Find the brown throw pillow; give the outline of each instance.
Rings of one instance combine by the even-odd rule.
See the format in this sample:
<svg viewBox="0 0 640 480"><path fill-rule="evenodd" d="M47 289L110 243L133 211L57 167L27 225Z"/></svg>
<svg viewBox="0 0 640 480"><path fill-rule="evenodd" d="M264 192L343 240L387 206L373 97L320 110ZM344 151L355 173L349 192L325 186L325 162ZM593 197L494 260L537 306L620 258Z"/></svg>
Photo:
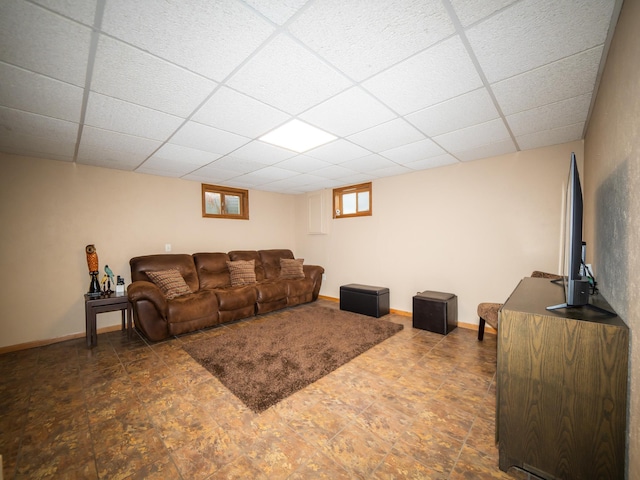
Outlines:
<svg viewBox="0 0 640 480"><path fill-rule="evenodd" d="M253 260L246 261L242 260L235 261L226 261L230 274L231 282L232 286L246 285L256 283L255 266L255 261Z"/></svg>
<svg viewBox="0 0 640 480"><path fill-rule="evenodd" d="M192 293L178 269L173 269L158 271L152 271L146 272L147 276L151 279L153 283L157 285L163 293L167 299L172 299L178 296Z"/></svg>
<svg viewBox="0 0 640 480"><path fill-rule="evenodd" d="M303 269L303 263L304 259L290 259L280 258L280 268L281 266L280 276L281 278L290 279L304 278L305 276Z"/></svg>

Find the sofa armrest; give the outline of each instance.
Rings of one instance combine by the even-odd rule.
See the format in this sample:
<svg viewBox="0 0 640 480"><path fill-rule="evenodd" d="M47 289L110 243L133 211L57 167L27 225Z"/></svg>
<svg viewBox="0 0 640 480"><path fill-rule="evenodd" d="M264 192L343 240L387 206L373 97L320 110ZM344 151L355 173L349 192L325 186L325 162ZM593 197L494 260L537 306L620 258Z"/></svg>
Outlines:
<svg viewBox="0 0 640 480"><path fill-rule="evenodd" d="M322 276L325 271L323 267L315 265L307 265L303 265L303 269L306 278L310 278L314 283L313 292L313 301L317 300L321 286L322 282Z"/></svg>
<svg viewBox="0 0 640 480"><path fill-rule="evenodd" d="M134 305L140 301L146 300L153 304L162 317L166 317L167 311L167 304L165 296L161 291L154 283L146 281L135 281L129 285L127 289L127 294L130 301Z"/></svg>

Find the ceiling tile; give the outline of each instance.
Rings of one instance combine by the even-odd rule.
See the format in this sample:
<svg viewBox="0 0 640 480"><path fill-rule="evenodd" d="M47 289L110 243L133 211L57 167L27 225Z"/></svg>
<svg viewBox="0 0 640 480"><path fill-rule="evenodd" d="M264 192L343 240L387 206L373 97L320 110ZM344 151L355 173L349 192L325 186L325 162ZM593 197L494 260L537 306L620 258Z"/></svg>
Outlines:
<svg viewBox="0 0 640 480"><path fill-rule="evenodd" d="M472 48L488 80L492 83L546 64L604 43L615 2L608 0L524 0L514 4L492 17L470 28L466 33Z"/></svg>
<svg viewBox="0 0 640 480"><path fill-rule="evenodd" d="M407 114L457 96L482 86L482 82L475 68L473 63L459 37L455 36L377 75L363 84L365 88L377 96L380 100L400 114Z"/></svg>
<svg viewBox="0 0 640 480"><path fill-rule="evenodd" d="M370 95L358 87L353 87L324 102L301 115L300 118L329 132L338 136L347 136L384 122L396 117L394 113Z"/></svg>
<svg viewBox="0 0 640 480"><path fill-rule="evenodd" d="M242 159L231 156L226 156L219 159L207 166L207 169L211 169L218 168L224 171L229 171L236 172L236 175L245 174L265 167L264 164L251 160Z"/></svg>
<svg viewBox="0 0 640 480"><path fill-rule="evenodd" d="M179 117L175 116L93 92L91 92L88 101L85 120L87 125L118 132L158 140L165 140L185 121Z"/></svg>
<svg viewBox="0 0 640 480"><path fill-rule="evenodd" d="M580 96L565 100L552 104L543 106L508 116L506 119L511 129L515 136L519 136L581 122L585 119L590 105L591 95L586 94Z"/></svg>
<svg viewBox="0 0 640 480"><path fill-rule="evenodd" d="M28 134L11 132L11 134L3 133L0 127L0 151L6 153L32 157L36 157L62 161L73 161L75 149L75 138L71 138L61 139L49 137L44 137Z"/></svg>
<svg viewBox="0 0 640 480"><path fill-rule="evenodd" d="M553 145L572 141L579 140L582 138L584 127L584 122L575 124L537 132L516 137L516 139L521 149L530 149L537 148L549 145Z"/></svg>
<svg viewBox="0 0 640 480"><path fill-rule="evenodd" d="M444 154L440 155L426 159L416 161L405 164L404 166L413 170L422 170L430 168L434 168L447 165L458 163L458 160L450 154Z"/></svg>
<svg viewBox="0 0 640 480"><path fill-rule="evenodd" d="M199 167L206 165L220 158L220 155L195 149L172 144L163 144L153 155L148 161L155 159L160 159L175 162L179 164L186 163L190 165L195 165Z"/></svg>
<svg viewBox="0 0 640 480"><path fill-rule="evenodd" d="M470 161L517 152L515 146L512 140L510 138L474 147L468 150L462 151L456 153L457 158L463 161Z"/></svg>
<svg viewBox="0 0 640 480"><path fill-rule="evenodd" d="M74 144L76 140L79 127L77 123L45 116L12 109L0 106L0 132L4 138L13 135L25 135L46 138L60 142Z"/></svg>
<svg viewBox="0 0 640 480"><path fill-rule="evenodd" d="M335 164L352 159L361 157L370 154L370 151L351 142L341 139L339 139L328 144L323 145L312 150L305 152L305 155L323 160L330 163Z"/></svg>
<svg viewBox="0 0 640 480"><path fill-rule="evenodd" d="M416 112L405 117L409 121L427 135L431 137L467 127L478 123L482 123L499 117L499 114L489 94L485 88L481 88Z"/></svg>
<svg viewBox="0 0 640 480"><path fill-rule="evenodd" d="M170 143L184 146L222 155L229 153L250 141L248 138L191 121L186 124L170 139Z"/></svg>
<svg viewBox="0 0 640 480"><path fill-rule="evenodd" d="M156 157L152 157L144 162L142 165L134 170L138 173L146 173L156 175L175 177L180 177L190 173L198 169L200 166L187 163L179 162Z"/></svg>
<svg viewBox="0 0 640 480"><path fill-rule="evenodd" d="M136 49L108 37L101 36L98 44L91 89L99 93L185 118L203 102L216 86L215 82L210 81L142 51Z"/></svg>
<svg viewBox="0 0 640 480"><path fill-rule="evenodd" d="M381 152L381 155L393 161L401 164L405 164L432 157L445 153L442 148L429 139L425 139L420 141L408 144Z"/></svg>
<svg viewBox="0 0 640 480"><path fill-rule="evenodd" d="M438 136L433 138L434 141L450 152L456 153L465 151L485 145L498 142L506 139L510 139L509 133L501 118L490 121Z"/></svg>
<svg viewBox="0 0 640 480"><path fill-rule="evenodd" d="M518 0L448 0L452 5L462 25L466 27L488 16L513 3Z"/></svg>
<svg viewBox="0 0 640 480"><path fill-rule="evenodd" d="M297 114L350 87L351 83L347 79L306 49L285 35L279 35L245 64L228 82L230 86L266 103L291 114Z"/></svg>
<svg viewBox="0 0 640 480"><path fill-rule="evenodd" d="M347 168L359 173L364 173L381 169L395 167L397 164L377 154L373 154L360 158L351 160L341 163L340 166Z"/></svg>
<svg viewBox="0 0 640 480"><path fill-rule="evenodd" d="M541 67L510 78L497 83L491 86L497 100L504 114L508 115L573 97L593 91L603 48L599 46Z"/></svg>
<svg viewBox="0 0 640 480"><path fill-rule="evenodd" d="M43 6L63 15L90 26L94 24L97 0L32 0L33 2Z"/></svg>
<svg viewBox="0 0 640 480"><path fill-rule="evenodd" d="M372 181L380 177L370 172L368 173L355 173L351 175L348 175L334 179L335 183L332 188L368 182Z"/></svg>
<svg viewBox="0 0 640 480"><path fill-rule="evenodd" d="M133 2L129 0L109 0L106 5L102 27L105 32L160 57L217 81L224 79L273 33L275 29L253 11L236 0L193 0L177 2Z"/></svg>
<svg viewBox="0 0 640 480"><path fill-rule="evenodd" d="M234 157L254 161L266 165L272 165L286 159L297 155L295 152L257 140L255 140L232 152Z"/></svg>
<svg viewBox="0 0 640 480"><path fill-rule="evenodd" d="M297 176L298 174L289 170L287 170L272 166L268 166L261 169L234 178L233 180L236 182L252 185L258 185Z"/></svg>
<svg viewBox="0 0 640 480"><path fill-rule="evenodd" d="M335 179L346 177L359 173L351 169L346 168L342 166L335 165L331 165L331 166L316 170L313 173L313 175L326 178Z"/></svg>
<svg viewBox="0 0 640 480"><path fill-rule="evenodd" d="M91 32L89 28L50 12L27 2L18 0L0 2L0 60L45 75L79 86L84 86L86 74Z"/></svg>
<svg viewBox="0 0 640 480"><path fill-rule="evenodd" d="M272 0L243 0L249 5L278 25L282 25L288 21L297 11L307 3L307 0L290 0L275 2Z"/></svg>
<svg viewBox="0 0 640 480"><path fill-rule="evenodd" d="M372 151L384 151L404 144L413 142L424 139L424 135L402 118L399 118L355 134L348 137L349 140L359 145Z"/></svg>
<svg viewBox="0 0 640 480"><path fill-rule="evenodd" d="M82 163L110 168L133 170L138 166L162 144L160 142L148 139L100 129L88 126L84 126L80 146L78 150L78 163Z"/></svg>
<svg viewBox="0 0 640 480"><path fill-rule="evenodd" d="M309 173L316 170L330 166L331 164L322 160L305 155L298 155L296 156L282 161L276 164L279 167L301 173Z"/></svg>
<svg viewBox="0 0 640 480"><path fill-rule="evenodd" d="M0 105L12 108L68 121L79 122L82 104L83 90L79 87L0 62L0 77L2 81L0 85Z"/></svg>
<svg viewBox="0 0 640 480"><path fill-rule="evenodd" d="M342 0L326 0L312 3L289 27L292 34L301 40L354 80L361 81L451 35L454 29L448 14L440 1L426 0L405 0L370 2L346 2Z"/></svg>
<svg viewBox="0 0 640 480"><path fill-rule="evenodd" d="M207 165L193 172L182 177L186 180L197 181L199 182L216 184L224 182L239 175L237 171L226 170L219 167L215 167L210 165Z"/></svg>
<svg viewBox="0 0 640 480"><path fill-rule="evenodd" d="M373 170L372 169L371 173L380 177L384 177L401 175L403 174L412 173L413 170L405 166L394 164L394 165L379 169Z"/></svg>
<svg viewBox="0 0 640 480"><path fill-rule="evenodd" d="M288 193L298 193L316 190L322 188L326 185L330 185L333 181L328 179L307 174L300 174L284 179L271 182L264 185L269 191L285 191Z"/></svg>
<svg viewBox="0 0 640 480"><path fill-rule="evenodd" d="M192 119L200 123L253 138L260 136L291 118L290 116L268 105L226 87L222 87L196 112Z"/></svg>

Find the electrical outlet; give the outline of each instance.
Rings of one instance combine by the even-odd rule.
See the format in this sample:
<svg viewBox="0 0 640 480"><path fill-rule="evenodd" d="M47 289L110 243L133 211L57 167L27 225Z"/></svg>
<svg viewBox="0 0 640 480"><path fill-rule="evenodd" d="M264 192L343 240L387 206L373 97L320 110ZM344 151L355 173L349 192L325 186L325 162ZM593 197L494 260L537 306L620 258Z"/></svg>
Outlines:
<svg viewBox="0 0 640 480"><path fill-rule="evenodd" d="M172 248L172 245L170 243L166 243L168 244L165 244L165 252L171 252Z"/></svg>
<svg viewBox="0 0 640 480"><path fill-rule="evenodd" d="M326 275L324 272L322 275L322 279L323 281L326 280Z"/></svg>

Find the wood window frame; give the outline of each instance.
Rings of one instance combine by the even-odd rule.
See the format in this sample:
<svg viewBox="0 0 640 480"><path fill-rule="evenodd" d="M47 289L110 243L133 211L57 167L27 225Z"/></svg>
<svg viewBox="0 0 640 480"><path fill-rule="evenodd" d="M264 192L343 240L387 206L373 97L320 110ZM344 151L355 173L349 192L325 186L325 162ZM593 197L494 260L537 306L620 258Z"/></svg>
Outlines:
<svg viewBox="0 0 640 480"><path fill-rule="evenodd" d="M249 220L249 194L248 190L229 187L206 184L202 184L202 216L208 218L215 218L238 219ZM208 193L216 193L221 195L221 211L224 212L225 204L225 198L227 195L232 196L239 196L240 198L239 204L240 208L239 214L217 213L208 212L206 198Z"/></svg>
<svg viewBox="0 0 640 480"><path fill-rule="evenodd" d="M372 216L372 182L365 183L347 186L333 189L333 219L342 218L349 218L367 216ZM358 202L356 197L356 213L343 214L343 196L346 194L350 194L354 193L358 194L367 192L369 196L369 201L368 210L357 211Z"/></svg>

